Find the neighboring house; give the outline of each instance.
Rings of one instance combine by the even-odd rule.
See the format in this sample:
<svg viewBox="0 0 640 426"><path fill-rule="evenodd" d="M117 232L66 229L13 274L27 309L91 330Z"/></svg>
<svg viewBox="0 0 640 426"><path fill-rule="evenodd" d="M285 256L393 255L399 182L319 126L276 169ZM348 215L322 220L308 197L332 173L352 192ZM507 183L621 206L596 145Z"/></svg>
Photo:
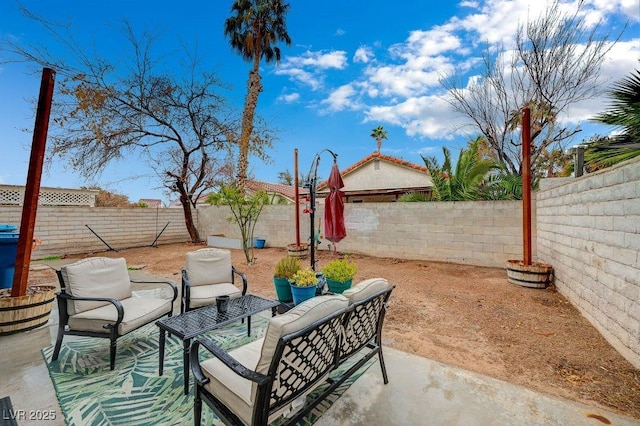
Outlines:
<svg viewBox="0 0 640 426"><path fill-rule="evenodd" d="M345 195L345 202L353 203L372 202L393 202L406 193L418 192L430 196L433 184L427 167L415 164L390 156L375 152L341 171L341 175L345 186L341 189ZM324 197L329 193L326 180L318 186L317 197Z"/></svg>
<svg viewBox="0 0 640 426"><path fill-rule="evenodd" d="M256 192L263 189L269 196L270 204L293 204L295 201L295 186L291 185L277 184L251 180L246 180L246 188L248 192ZM305 196L309 191L305 188L299 187L299 197Z"/></svg>
<svg viewBox="0 0 640 426"><path fill-rule="evenodd" d="M196 201L196 207L198 206L205 205L209 205L206 201L208 194L209 193L200 195ZM168 207L171 208L182 208L182 205L179 199L173 199L175 200L170 200Z"/></svg>
<svg viewBox="0 0 640 426"><path fill-rule="evenodd" d="M159 199L149 199L143 198L138 201L139 204L143 203L149 208L162 208L163 204L161 200Z"/></svg>

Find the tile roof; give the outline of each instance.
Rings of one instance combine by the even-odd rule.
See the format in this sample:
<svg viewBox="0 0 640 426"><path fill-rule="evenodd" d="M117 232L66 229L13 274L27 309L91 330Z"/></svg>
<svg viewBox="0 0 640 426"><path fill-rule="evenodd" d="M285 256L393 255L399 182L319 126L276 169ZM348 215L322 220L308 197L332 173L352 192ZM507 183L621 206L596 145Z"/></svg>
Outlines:
<svg viewBox="0 0 640 426"><path fill-rule="evenodd" d="M350 173L359 168L365 164L376 159L382 160L398 165L416 170L421 172L428 173L429 171L427 167L419 165L394 157L377 152L373 152L373 153L367 156L348 167L340 171L343 178ZM318 189L324 189L327 185L327 180L318 185Z"/></svg>
<svg viewBox="0 0 640 426"><path fill-rule="evenodd" d="M291 185L277 184L270 183L252 180L246 180L246 187L251 190L255 191L264 190L270 193L276 193L286 197L292 200L295 200L295 186ZM305 188L299 187L299 195L305 194L309 191Z"/></svg>
<svg viewBox="0 0 640 426"><path fill-rule="evenodd" d="M145 203L149 208L153 208L162 207L163 205L162 201L159 199L152 199L143 198L139 199L140 204L141 203Z"/></svg>

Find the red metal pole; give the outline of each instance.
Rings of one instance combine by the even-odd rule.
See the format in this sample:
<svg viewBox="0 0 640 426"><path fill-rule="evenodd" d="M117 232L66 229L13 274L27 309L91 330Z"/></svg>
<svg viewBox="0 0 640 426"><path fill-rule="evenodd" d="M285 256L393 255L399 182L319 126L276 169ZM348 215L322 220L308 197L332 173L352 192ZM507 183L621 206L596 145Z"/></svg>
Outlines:
<svg viewBox="0 0 640 426"><path fill-rule="evenodd" d="M532 261L531 226L531 170L530 163L531 137L530 108L524 108L522 114L522 174L523 196L523 257L524 265L531 265Z"/></svg>
<svg viewBox="0 0 640 426"><path fill-rule="evenodd" d="M55 71L48 68L43 68L39 98L36 115L27 180L26 185L16 257L14 277L11 297L25 296L28 283L28 276L33 240L42 171L46 146L46 141L54 87Z"/></svg>
<svg viewBox="0 0 640 426"><path fill-rule="evenodd" d="M296 244L296 248L300 246L300 231L299 208L299 190L298 167L298 150L296 147L294 150L294 177L295 209L295 230Z"/></svg>

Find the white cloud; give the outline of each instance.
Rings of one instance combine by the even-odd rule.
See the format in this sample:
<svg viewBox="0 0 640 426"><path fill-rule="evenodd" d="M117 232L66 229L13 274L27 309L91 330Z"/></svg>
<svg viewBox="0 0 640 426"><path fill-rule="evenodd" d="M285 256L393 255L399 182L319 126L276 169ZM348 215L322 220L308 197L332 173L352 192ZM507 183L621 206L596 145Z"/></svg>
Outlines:
<svg viewBox="0 0 640 426"><path fill-rule="evenodd" d="M280 67L276 69L275 74L280 75L287 75L291 80L297 81L306 85L310 86L312 90L317 90L322 86L322 82L320 78L310 72L306 71L301 68L280 68Z"/></svg>
<svg viewBox="0 0 640 426"><path fill-rule="evenodd" d="M336 36L342 36L346 34L346 31L340 28L338 28L335 33Z"/></svg>
<svg viewBox="0 0 640 426"><path fill-rule="evenodd" d="M357 93L353 85L349 84L340 87L332 92L329 97L321 102L323 105L327 105L327 110L331 112L335 112L348 109L351 110L359 108L359 103L354 98Z"/></svg>
<svg viewBox="0 0 640 426"><path fill-rule="evenodd" d="M298 93L293 93L289 94L284 94L279 96L277 100L282 101L286 103L293 103L299 100L300 98L300 94Z"/></svg>
<svg viewBox="0 0 640 426"><path fill-rule="evenodd" d="M280 65L284 68L311 67L323 70L328 69L342 69L347 66L346 51L332 51L327 53L323 53L319 51L308 51L299 56L290 57Z"/></svg>
<svg viewBox="0 0 640 426"><path fill-rule="evenodd" d="M440 96L430 95L432 96L413 97L408 99L403 102L393 105L371 107L366 112L366 117L365 121L380 122L387 122L404 128L407 135L411 136L437 138L451 138L454 132L462 123L456 120L452 120L449 104Z"/></svg>
<svg viewBox="0 0 640 426"><path fill-rule="evenodd" d="M276 68L275 75L287 75L293 80L309 86L313 90L319 89L323 84L323 72L330 69L344 69L347 65L346 51L333 51L326 53L318 51L307 51L299 56L289 57Z"/></svg>
<svg viewBox="0 0 640 426"><path fill-rule="evenodd" d="M371 48L367 46L362 46L358 48L354 54L353 58L353 62L356 63L366 63L370 62L373 58L374 56L372 48Z"/></svg>

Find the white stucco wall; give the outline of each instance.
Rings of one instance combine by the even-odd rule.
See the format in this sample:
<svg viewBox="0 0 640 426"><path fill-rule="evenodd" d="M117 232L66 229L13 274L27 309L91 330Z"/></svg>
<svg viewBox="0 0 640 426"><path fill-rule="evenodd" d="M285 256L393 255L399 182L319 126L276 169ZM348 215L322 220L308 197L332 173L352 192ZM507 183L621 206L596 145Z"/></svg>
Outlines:
<svg viewBox="0 0 640 426"><path fill-rule="evenodd" d="M375 159L342 177L345 185L344 191L372 190L376 189L403 188L432 186L432 182L430 176L423 172L407 167L391 163L384 160ZM376 169L375 163L379 161L379 169Z"/></svg>

